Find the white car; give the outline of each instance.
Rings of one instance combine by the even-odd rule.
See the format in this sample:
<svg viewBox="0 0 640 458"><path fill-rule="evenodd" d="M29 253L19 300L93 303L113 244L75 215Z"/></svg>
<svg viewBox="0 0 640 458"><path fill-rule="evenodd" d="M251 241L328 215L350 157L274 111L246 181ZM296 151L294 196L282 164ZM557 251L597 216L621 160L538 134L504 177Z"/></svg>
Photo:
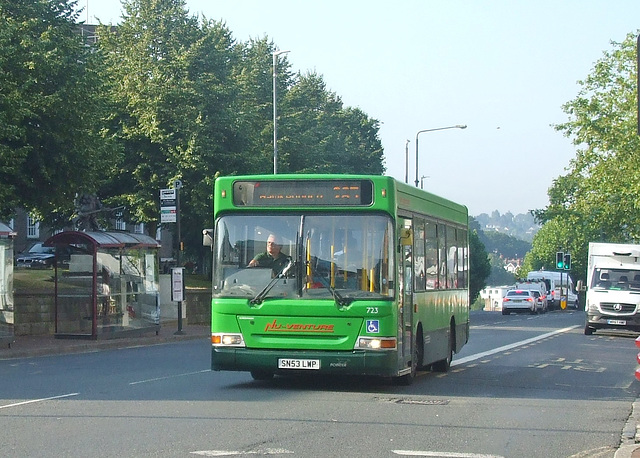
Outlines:
<svg viewBox="0 0 640 458"><path fill-rule="evenodd" d="M509 315L511 312L518 313L528 312L532 314L535 314L543 310L543 303L535 296L533 291L524 289L515 289L507 291L507 292L503 299L502 306L502 315Z"/></svg>

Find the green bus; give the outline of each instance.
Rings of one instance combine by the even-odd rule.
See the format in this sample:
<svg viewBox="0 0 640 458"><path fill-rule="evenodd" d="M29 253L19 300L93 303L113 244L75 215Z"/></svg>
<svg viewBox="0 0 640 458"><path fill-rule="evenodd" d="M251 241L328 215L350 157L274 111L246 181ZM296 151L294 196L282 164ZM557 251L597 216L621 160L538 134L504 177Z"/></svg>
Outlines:
<svg viewBox="0 0 640 458"><path fill-rule="evenodd" d="M385 176L337 175L288 175L220 176L214 184L214 230L206 239L213 250L212 328L211 370L249 371L254 379L263 380L278 374L346 374L390 377L402 383L411 383L418 370L448 371L453 356L469 339L469 289L468 211L466 207Z"/></svg>

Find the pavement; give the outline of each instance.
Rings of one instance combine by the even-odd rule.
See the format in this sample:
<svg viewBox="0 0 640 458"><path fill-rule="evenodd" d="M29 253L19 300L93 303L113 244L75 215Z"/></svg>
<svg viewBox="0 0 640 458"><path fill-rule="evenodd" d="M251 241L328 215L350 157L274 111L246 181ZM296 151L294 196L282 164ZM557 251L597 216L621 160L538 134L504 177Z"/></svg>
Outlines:
<svg viewBox="0 0 640 458"><path fill-rule="evenodd" d="M14 336L8 340L4 339L0 344L0 360L75 353L92 352L108 349L156 345L196 339L208 340L210 336L210 325L193 325L183 324L181 332L178 332L177 323L168 322L162 324L157 334L153 331L141 335L117 338L92 340L78 339L61 339L52 335L34 336ZM632 412L623 430L621 438L621 443L613 458L640 458L640 399L633 403Z"/></svg>
<svg viewBox="0 0 640 458"><path fill-rule="evenodd" d="M57 338L53 335L39 335L17 336L0 340L0 360L61 354L78 353L99 351L105 349L123 348L141 346L155 345L186 340L201 339L206 340L210 339L210 325L193 325L183 324L181 333L177 333L178 329L177 322L162 323L156 336L155 329L140 335L94 340L80 339Z"/></svg>
<svg viewBox="0 0 640 458"><path fill-rule="evenodd" d="M633 404L632 408L632 412L622 432L621 444L615 454L615 458L640 458L640 400L636 400Z"/></svg>

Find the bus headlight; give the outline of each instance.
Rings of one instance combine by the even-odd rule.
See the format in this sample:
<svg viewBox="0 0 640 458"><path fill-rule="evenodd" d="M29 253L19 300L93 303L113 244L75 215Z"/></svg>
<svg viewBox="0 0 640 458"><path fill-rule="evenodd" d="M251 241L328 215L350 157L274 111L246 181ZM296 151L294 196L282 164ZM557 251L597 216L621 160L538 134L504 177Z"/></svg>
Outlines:
<svg viewBox="0 0 640 458"><path fill-rule="evenodd" d="M211 339L212 345L217 346L223 346L244 347L245 345L242 334L229 334L220 333L216 334L212 334Z"/></svg>
<svg viewBox="0 0 640 458"><path fill-rule="evenodd" d="M356 349L379 350L395 350L397 346L396 338L371 337L359 336L355 347Z"/></svg>

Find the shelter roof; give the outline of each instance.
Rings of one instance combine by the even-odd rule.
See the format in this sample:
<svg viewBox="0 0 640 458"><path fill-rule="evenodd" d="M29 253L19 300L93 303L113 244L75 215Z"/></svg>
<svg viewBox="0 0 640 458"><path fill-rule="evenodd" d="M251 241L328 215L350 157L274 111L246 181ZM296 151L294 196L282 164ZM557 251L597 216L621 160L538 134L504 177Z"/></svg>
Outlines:
<svg viewBox="0 0 640 458"><path fill-rule="evenodd" d="M0 223L0 238L11 238L15 236L16 234L9 226L1 222Z"/></svg>
<svg viewBox="0 0 640 458"><path fill-rule="evenodd" d="M45 246L51 246L58 244L88 243L98 248L125 248L144 247L155 248L160 247L160 243L152 237L142 234L112 231L93 231L89 232L79 231L64 231L54 235L45 241Z"/></svg>

